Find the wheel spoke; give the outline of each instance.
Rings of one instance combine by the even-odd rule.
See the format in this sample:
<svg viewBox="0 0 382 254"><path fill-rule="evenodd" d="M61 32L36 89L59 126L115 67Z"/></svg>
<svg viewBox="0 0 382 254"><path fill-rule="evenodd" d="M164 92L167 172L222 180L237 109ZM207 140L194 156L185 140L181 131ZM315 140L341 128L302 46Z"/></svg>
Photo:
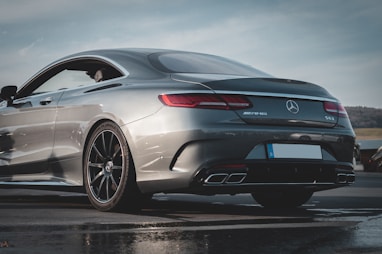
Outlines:
<svg viewBox="0 0 382 254"><path fill-rule="evenodd" d="M97 181L100 177L104 176L104 173L102 169L94 178L94 180L93 178L90 184L93 185L95 181Z"/></svg>
<svg viewBox="0 0 382 254"><path fill-rule="evenodd" d="M104 184L106 178L104 174L102 178L102 179L98 187L97 197L98 196L100 199L100 195L102 187Z"/></svg>
<svg viewBox="0 0 382 254"><path fill-rule="evenodd" d="M105 163L95 163L89 162L89 167L98 168L102 169L104 164Z"/></svg>
<svg viewBox="0 0 382 254"><path fill-rule="evenodd" d="M113 175L111 175L110 178L112 184L111 188L112 187L114 191L116 191L118 187L118 185L116 181L115 180Z"/></svg>
<svg viewBox="0 0 382 254"><path fill-rule="evenodd" d="M112 169L115 170L122 170L122 166L118 166L114 165Z"/></svg>
<svg viewBox="0 0 382 254"><path fill-rule="evenodd" d="M107 177L106 180L106 199L109 200L110 199L109 190L109 177Z"/></svg>
<svg viewBox="0 0 382 254"><path fill-rule="evenodd" d="M112 157L113 161L115 159L120 152L121 150L121 148L118 144L117 150L116 148Z"/></svg>
<svg viewBox="0 0 382 254"><path fill-rule="evenodd" d="M112 148L114 137L114 135L111 135L110 142L109 141L108 155L111 155L112 153Z"/></svg>
<svg viewBox="0 0 382 254"><path fill-rule="evenodd" d="M105 161L106 160L104 155L100 152L96 146L96 143L94 143L92 147L92 148L96 153L102 160L103 161Z"/></svg>
<svg viewBox="0 0 382 254"><path fill-rule="evenodd" d="M105 136L105 132L102 132L101 139L102 137L102 148L107 158L107 154L108 156L109 154L106 148Z"/></svg>

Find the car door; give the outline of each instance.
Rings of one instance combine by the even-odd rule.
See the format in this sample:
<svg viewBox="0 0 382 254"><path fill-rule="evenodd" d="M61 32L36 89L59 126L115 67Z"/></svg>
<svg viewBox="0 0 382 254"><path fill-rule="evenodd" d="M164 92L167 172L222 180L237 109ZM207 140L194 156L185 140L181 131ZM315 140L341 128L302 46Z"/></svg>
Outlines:
<svg viewBox="0 0 382 254"><path fill-rule="evenodd" d="M70 92L73 88L84 87L95 84L95 74L99 69L104 71L103 81L121 76L120 72L101 61L91 58L80 58L69 61L64 61L53 66L48 67L30 80L16 95L14 100L10 103L0 101L0 177L29 174L24 179L31 181L51 180L50 176L63 177L64 168L57 167L53 169L48 166L54 162L58 163L61 158L71 156L74 150L78 152L78 143L73 136L78 128L78 114L73 112L74 108L80 108L83 115L89 114L89 108L77 103L71 103ZM66 98L66 103L58 103L65 92L69 94ZM20 177L11 179L22 179Z"/></svg>
<svg viewBox="0 0 382 254"><path fill-rule="evenodd" d="M0 173L2 175L11 175L31 173L38 173L46 171L46 163L49 159L52 152L57 102L64 91L53 91L39 94L34 94L14 100L12 104L8 105L4 103L0 107L0 138L1 142L0 151L0 165L3 169Z"/></svg>
<svg viewBox="0 0 382 254"><path fill-rule="evenodd" d="M48 164L53 158L52 154L54 142L55 123L57 114L57 107L59 100L66 88L72 85L68 77L67 68L65 64L60 64L42 71L35 76L20 89L10 103L2 103L0 106L0 138L1 142L0 151L0 177L12 176L14 180L16 175L28 175L27 180L39 180L38 175L48 170Z"/></svg>

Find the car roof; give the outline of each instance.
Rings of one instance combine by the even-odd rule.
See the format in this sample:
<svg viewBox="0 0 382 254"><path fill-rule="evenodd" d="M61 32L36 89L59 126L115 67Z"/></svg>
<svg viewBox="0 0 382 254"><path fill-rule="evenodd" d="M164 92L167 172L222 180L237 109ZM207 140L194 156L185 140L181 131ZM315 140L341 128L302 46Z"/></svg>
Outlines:
<svg viewBox="0 0 382 254"><path fill-rule="evenodd" d="M106 57L113 55L136 55L147 56L151 54L157 53L174 52L180 52L189 53L191 52L183 51L166 49L144 48L115 48L111 49L101 49L85 51L73 54L63 58L63 59L79 56L94 55Z"/></svg>

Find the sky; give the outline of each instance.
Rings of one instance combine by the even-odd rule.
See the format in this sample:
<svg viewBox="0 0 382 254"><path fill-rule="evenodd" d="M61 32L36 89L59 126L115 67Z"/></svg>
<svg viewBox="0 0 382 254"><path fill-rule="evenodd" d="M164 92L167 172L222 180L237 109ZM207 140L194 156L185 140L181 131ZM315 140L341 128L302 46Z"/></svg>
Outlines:
<svg viewBox="0 0 382 254"><path fill-rule="evenodd" d="M307 81L323 86L346 106L361 106L382 108L382 0L202 0L50 0L0 0L0 87L7 85L22 85L25 81L42 68L57 59L73 53L93 49L116 48L153 48L176 49L213 54L227 57L252 66L276 77Z"/></svg>

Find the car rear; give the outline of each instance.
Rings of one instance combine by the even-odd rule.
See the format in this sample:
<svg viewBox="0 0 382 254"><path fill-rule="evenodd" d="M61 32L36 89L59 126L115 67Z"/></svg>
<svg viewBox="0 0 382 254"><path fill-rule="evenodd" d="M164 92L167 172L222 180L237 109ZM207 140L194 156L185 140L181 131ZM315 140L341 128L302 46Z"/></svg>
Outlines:
<svg viewBox="0 0 382 254"><path fill-rule="evenodd" d="M345 186L354 182L354 174L352 161L355 137L346 111L339 101L320 86L300 81L274 78L257 72L248 75L248 69L240 73L229 73L229 67L219 73L219 65L213 62L214 70L207 63L203 74L204 55L202 61L195 61L198 65L194 73L185 71L190 67L180 61L180 57L174 62L169 61L171 57L166 55L166 61L170 62L162 71L171 73L172 81L193 84L201 89L185 90L174 88L157 96L164 106L161 114L170 120L167 131L169 138L173 132L177 149L173 154L169 167L170 172L182 174L177 181L178 185L168 185L168 191L186 191L203 194L228 193L232 194L249 192L256 195L264 204L273 199L258 193L288 193L285 198L298 206L315 191ZM160 68L160 57L156 56L154 65ZM160 188L166 188L164 183ZM183 127L185 131L179 131Z"/></svg>
<svg viewBox="0 0 382 254"><path fill-rule="evenodd" d="M166 106L199 110L208 110L211 115L215 111L226 111L235 112L237 120L232 119L232 123L220 123L222 129L218 130L210 136L211 140L206 137L202 142L196 141L182 147L182 151L178 153L178 158L173 164L174 168L184 158L189 146L196 146L200 142L200 147L207 156L203 156L204 162L195 174L193 184L198 189L214 193L239 192L253 191L253 187L300 187L309 188L313 191L335 187L348 184L354 182L354 176L352 164L352 156L354 145L354 134L345 110L339 102L319 86L299 81L257 78L247 78L204 82L203 85L209 88L211 92L179 92L163 94L159 97ZM204 132L209 132L207 125ZM209 151L202 147L209 147ZM231 124L235 121L240 124Z"/></svg>

